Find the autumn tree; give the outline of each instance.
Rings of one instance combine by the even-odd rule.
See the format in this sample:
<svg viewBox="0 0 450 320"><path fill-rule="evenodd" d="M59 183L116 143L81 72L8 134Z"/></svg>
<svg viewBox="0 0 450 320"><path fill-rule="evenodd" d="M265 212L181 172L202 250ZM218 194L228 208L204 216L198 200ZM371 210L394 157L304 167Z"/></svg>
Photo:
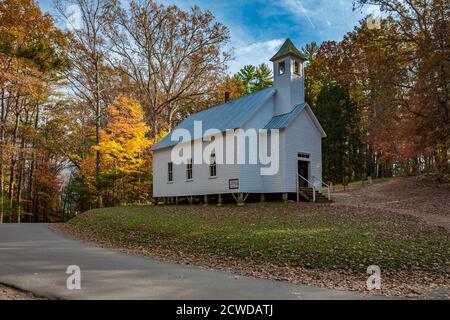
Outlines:
<svg viewBox="0 0 450 320"><path fill-rule="evenodd" d="M38 196L33 191L38 183L36 176L36 172L49 164L37 161L40 153L45 152L40 144L39 127L44 107L53 88L57 81L57 72L63 69L66 63L65 54L65 39L62 33L54 26L52 17L48 14L43 14L34 0L8 0L0 2L0 100L1 105L0 148L1 203L0 223L4 218L5 192L7 190L9 205L8 221L12 222L15 215L19 223L24 212L31 218L37 209L34 200ZM5 162L5 157L9 158L9 163ZM8 175L4 177L7 169Z"/></svg>
<svg viewBox="0 0 450 320"><path fill-rule="evenodd" d="M210 106L216 96L226 70L226 62L229 56L225 49L229 36L226 28L215 20L210 12L202 12L197 7L189 11L184 11L175 6L164 6L152 1L135 1L124 7L120 2L96 0L61 0L56 2L60 17L67 27L67 36L72 44L69 51L70 65L63 75L68 81L70 92L55 110L50 143L52 147L67 158L72 171L69 190L72 195L78 189L89 206L107 206L113 189L115 193L118 188L112 188L111 183L126 176L129 181L135 181L136 174L117 170L117 176L113 175L108 155L101 152L99 146L104 146L101 133L106 129L110 121L106 106L111 105L120 92L142 104L145 122L150 128L149 137L155 141L160 133L172 128L187 115ZM131 197L116 194L112 197L124 201L136 201ZM150 173L150 158L145 156L146 174ZM74 208L68 196L65 202L70 211ZM79 18L79 22L72 19Z"/></svg>
<svg viewBox="0 0 450 320"><path fill-rule="evenodd" d="M356 172L361 165L366 168L360 176L381 176L393 173L389 169L395 155L396 161L405 156L411 156L412 152L401 154L399 150L405 150L406 142L415 140L415 134L408 132L410 116L403 111L399 103L401 95L404 90L400 90L399 83L407 84L408 74L408 63L411 52L411 47L410 43L392 44L392 39L397 39L399 35L396 31L395 22L391 16L381 20L379 29L370 28L364 19L354 31L347 33L341 42L329 41L325 42L320 46L314 59L305 69L306 77L306 100L314 107L321 92L331 85L340 85L346 89L351 100L357 107L355 111L359 120L359 128L365 145L361 145L357 155L364 155L365 161L359 156L354 159L365 162L352 169Z"/></svg>
<svg viewBox="0 0 450 320"><path fill-rule="evenodd" d="M450 53L449 41L450 33L448 21L450 13L447 0L420 1L416 0L407 1L391 0L359 0L354 3L358 8L367 5L378 5L382 11L392 18L395 36L388 35L382 39L389 48L409 46L410 50L399 56L408 61L406 66L399 68L391 68L397 72L407 72L406 77L393 85L397 92L397 104L409 119L409 125L403 126L409 129L410 135L415 143L416 153L420 155L416 159L421 162L427 157L427 150L431 150L435 165L435 169L441 177L450 175L450 163L448 158L450 146L449 93L449 78L450 70L448 60Z"/></svg>
<svg viewBox="0 0 450 320"><path fill-rule="evenodd" d="M211 100L211 105L216 105L221 104L230 100L236 99L242 96L245 90L244 84L240 80L236 73L234 76L227 75L220 83L217 90L215 99Z"/></svg>
<svg viewBox="0 0 450 320"><path fill-rule="evenodd" d="M111 1L107 17L106 35L108 40L108 48L113 53L110 57L111 64L126 74L134 86L133 97L141 103L151 130L150 134L154 136L162 129L170 129L186 114L208 105L208 96L212 95L225 72L229 54L224 50L229 38L229 30L215 19L211 12L194 7L187 12L174 5L170 6L159 5L154 1L135 1L130 2L128 8L124 8L119 1ZM192 111L192 105L197 107ZM191 109L186 112L186 107Z"/></svg>
<svg viewBox="0 0 450 320"><path fill-rule="evenodd" d="M65 24L67 28L66 32L71 44L69 48L70 62L70 68L67 69L64 75L69 83L69 87L75 99L88 106L95 132L95 145L99 145L100 141L100 132L101 128L104 123L104 114L107 105L112 102L113 96L113 90L111 90L111 82L114 78L107 64L106 58L104 33L103 33L105 21L104 17L105 11L109 1L103 0L55 0L55 6L58 11L59 16ZM95 152L95 175L98 181L100 174L100 167L101 163L100 152ZM97 197L98 202L97 206L101 206L101 198Z"/></svg>
<svg viewBox="0 0 450 320"><path fill-rule="evenodd" d="M124 96L119 96L113 105L109 106L107 110L109 121L105 129L100 130L101 139L101 143L94 148L102 154L106 165L112 170L127 174L128 173L136 173L143 164L144 160L137 157L150 145L150 141L145 136L149 129L143 121L144 115L141 106L136 102Z"/></svg>
<svg viewBox="0 0 450 320"><path fill-rule="evenodd" d="M101 141L99 145L93 147L94 150L99 151L102 156L103 161L102 166L102 176L107 183L111 183L110 190L113 204L117 198L126 197L130 200L137 195L137 190L141 187L140 180L145 173L145 166L148 162L148 152L151 142L146 136L150 128L144 122L144 113L139 103L122 95L112 105L107 108L108 122L107 126L100 131ZM120 178L120 185L116 184ZM122 195L117 195L118 191Z"/></svg>

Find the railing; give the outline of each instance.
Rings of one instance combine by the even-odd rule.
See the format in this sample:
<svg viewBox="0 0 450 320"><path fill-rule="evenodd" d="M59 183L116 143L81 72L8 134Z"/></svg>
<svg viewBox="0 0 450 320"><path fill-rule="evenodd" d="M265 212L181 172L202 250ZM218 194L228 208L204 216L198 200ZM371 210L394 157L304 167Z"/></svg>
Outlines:
<svg viewBox="0 0 450 320"><path fill-rule="evenodd" d="M310 185L313 191L313 202L316 202L316 192L314 184L312 183L304 177L297 173L296 178L296 182L297 198L297 202L299 202L299 180L300 182L299 178L300 178L306 182L308 183L308 187Z"/></svg>
<svg viewBox="0 0 450 320"><path fill-rule="evenodd" d="M331 200L331 189L330 185L329 185L325 183L320 179L314 176L313 175L313 180L316 180L322 184L320 185L323 185L327 187L327 190L328 200L332 201Z"/></svg>

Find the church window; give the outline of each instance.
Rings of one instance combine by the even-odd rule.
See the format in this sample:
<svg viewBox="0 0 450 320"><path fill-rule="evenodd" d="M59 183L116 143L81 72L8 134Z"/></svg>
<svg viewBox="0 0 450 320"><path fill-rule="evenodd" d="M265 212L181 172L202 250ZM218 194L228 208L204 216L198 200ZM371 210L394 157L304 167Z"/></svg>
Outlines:
<svg viewBox="0 0 450 320"><path fill-rule="evenodd" d="M283 75L285 72L285 61L281 61L283 62L279 62L278 67L279 75Z"/></svg>

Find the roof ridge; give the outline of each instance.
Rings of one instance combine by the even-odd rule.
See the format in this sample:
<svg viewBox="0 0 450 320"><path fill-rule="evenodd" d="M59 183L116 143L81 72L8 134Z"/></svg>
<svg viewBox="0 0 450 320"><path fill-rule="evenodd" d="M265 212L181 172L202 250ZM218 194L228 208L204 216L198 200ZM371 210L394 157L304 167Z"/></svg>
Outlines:
<svg viewBox="0 0 450 320"><path fill-rule="evenodd" d="M192 114L188 116L182 121L158 143L151 148L151 150L157 150L177 144L172 142L170 137L175 129L182 128L192 132L196 121L203 121L203 130L206 130L214 128L224 132L226 129L239 128L262 107L267 100L274 95L276 91L274 87L271 86L242 97L212 107Z"/></svg>
<svg viewBox="0 0 450 320"><path fill-rule="evenodd" d="M307 103L305 102L298 104L293 107L291 111L281 114L274 116L275 117L285 116L292 113L299 107L303 106L303 105Z"/></svg>
<svg viewBox="0 0 450 320"><path fill-rule="evenodd" d="M290 112L278 115L272 117L264 127L264 129L281 129L287 127L297 116L300 112L304 110L308 103L304 102L294 106Z"/></svg>
<svg viewBox="0 0 450 320"><path fill-rule="evenodd" d="M270 89L274 89L274 87L273 86L269 86L271 87L264 88L246 95L240 97L229 101L224 103L218 104L208 108L191 114L187 117L185 119L189 118L191 115L198 114L214 109L218 107L224 106L229 104L234 103L242 99L247 98L255 94L260 93L266 90Z"/></svg>

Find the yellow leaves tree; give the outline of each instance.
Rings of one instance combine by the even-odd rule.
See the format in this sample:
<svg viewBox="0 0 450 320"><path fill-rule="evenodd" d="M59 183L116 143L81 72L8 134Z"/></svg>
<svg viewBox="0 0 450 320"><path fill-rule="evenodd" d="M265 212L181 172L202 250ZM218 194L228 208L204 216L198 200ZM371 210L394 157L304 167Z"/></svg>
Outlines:
<svg viewBox="0 0 450 320"><path fill-rule="evenodd" d="M151 144L151 140L146 137L146 133L149 131L149 127L144 123L144 114L140 104L133 100L122 95L117 98L114 104L108 107L107 112L109 118L109 122L105 129L100 130L100 137L101 141L99 145L93 147L93 150L100 152L102 158L103 166L106 170L116 173L130 174L139 173L146 160L143 155Z"/></svg>
<svg viewBox="0 0 450 320"><path fill-rule="evenodd" d="M100 143L91 148L92 152L101 154L101 164L98 182L95 175L95 157L87 157L81 163L81 175L89 188L89 192L99 198L100 205L105 206L115 205L119 203L127 203L147 201L149 194L151 177L150 172L150 155L149 148L153 142L146 136L150 128L144 123L144 113L139 103L123 95L119 95L115 102L106 109L108 122L105 127L100 130Z"/></svg>

